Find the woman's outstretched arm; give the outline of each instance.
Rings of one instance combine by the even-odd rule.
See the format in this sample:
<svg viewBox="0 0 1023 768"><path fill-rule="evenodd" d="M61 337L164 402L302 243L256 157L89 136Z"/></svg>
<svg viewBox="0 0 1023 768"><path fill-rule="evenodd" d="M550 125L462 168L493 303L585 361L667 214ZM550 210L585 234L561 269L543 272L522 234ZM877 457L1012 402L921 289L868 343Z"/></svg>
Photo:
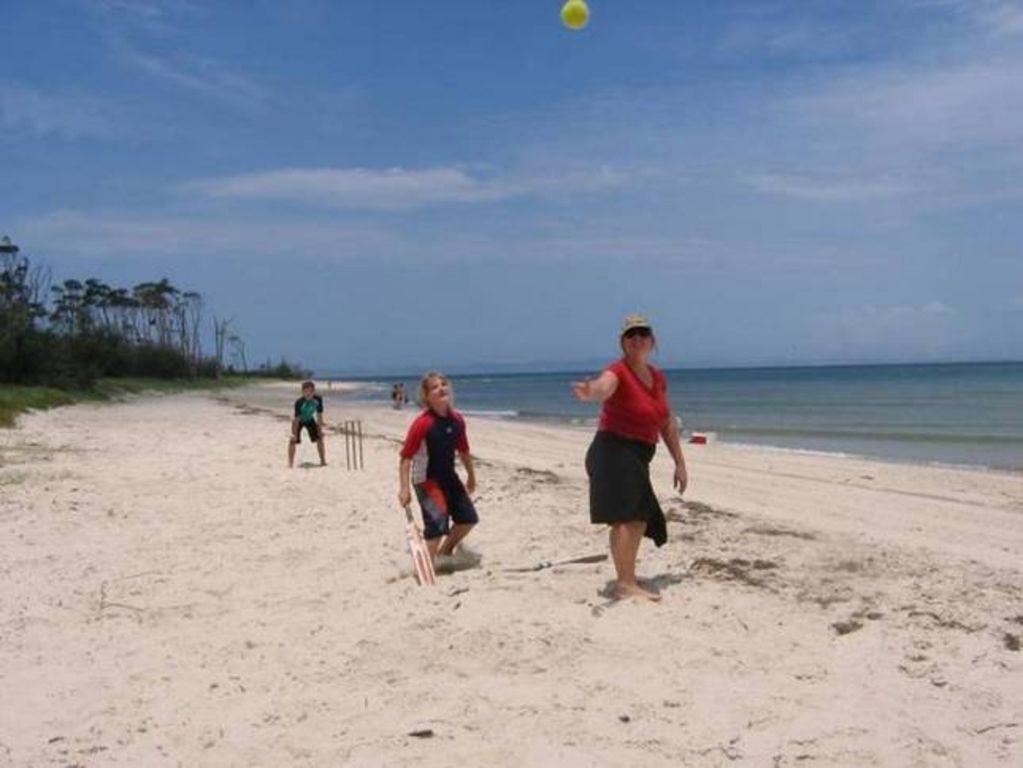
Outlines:
<svg viewBox="0 0 1023 768"><path fill-rule="evenodd" d="M614 394L618 386L618 377L609 370L605 370L599 377L572 384L573 393L577 399L590 402L603 402Z"/></svg>

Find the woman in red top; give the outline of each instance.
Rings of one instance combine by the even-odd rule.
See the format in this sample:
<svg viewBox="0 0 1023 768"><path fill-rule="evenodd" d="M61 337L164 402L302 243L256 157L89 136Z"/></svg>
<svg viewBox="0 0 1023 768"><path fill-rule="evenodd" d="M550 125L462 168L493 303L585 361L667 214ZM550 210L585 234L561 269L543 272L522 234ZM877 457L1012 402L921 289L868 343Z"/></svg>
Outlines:
<svg viewBox="0 0 1023 768"><path fill-rule="evenodd" d="M688 477L677 425L670 408L665 374L648 362L656 342L650 322L643 315L629 315L619 337L624 356L606 368L598 378L573 384L574 395L581 400L603 403L598 431L587 453L586 467L590 480L590 516L593 523L610 525L610 548L617 575L615 597L659 600L661 595L639 586L635 572L638 549L644 535L651 537L658 547L667 541L665 518L651 486L649 468L659 438L663 439L675 462L673 485L682 493L686 488Z"/></svg>

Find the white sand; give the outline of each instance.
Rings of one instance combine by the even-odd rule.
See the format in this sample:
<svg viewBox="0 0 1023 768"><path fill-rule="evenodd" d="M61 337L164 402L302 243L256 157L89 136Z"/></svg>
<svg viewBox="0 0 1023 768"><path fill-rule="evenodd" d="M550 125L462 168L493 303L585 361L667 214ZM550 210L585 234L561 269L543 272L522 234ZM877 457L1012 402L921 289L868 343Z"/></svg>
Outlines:
<svg viewBox="0 0 1023 768"><path fill-rule="evenodd" d="M483 568L446 576L430 591L399 575L408 568L396 488L397 445L415 412L345 405L325 390L328 421L364 420L366 471L346 472L342 437L329 435L327 468L285 469L288 408L296 387L232 393L229 403L198 394L149 398L111 406L79 406L24 417L16 430L0 431L0 766L361 765L472 766L1023 766L1023 654L1009 648L1023 633L1023 476L708 446L687 448L693 481L684 503L674 496L664 450L655 462L655 482L670 517L668 545L641 549L640 571L664 592L662 605L613 603L601 594L613 576L609 562L511 574L502 568L604 551L607 535L588 523L583 458L588 432L469 419L470 438L479 461L481 523L471 542L485 557ZM316 451L305 442L298 459L314 463Z"/></svg>

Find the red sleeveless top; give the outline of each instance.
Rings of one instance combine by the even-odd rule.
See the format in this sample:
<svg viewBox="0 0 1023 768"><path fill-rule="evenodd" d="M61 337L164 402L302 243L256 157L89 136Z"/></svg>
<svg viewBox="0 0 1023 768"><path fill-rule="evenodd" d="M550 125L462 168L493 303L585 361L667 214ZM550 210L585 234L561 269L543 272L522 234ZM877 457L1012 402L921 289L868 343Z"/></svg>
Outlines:
<svg viewBox="0 0 1023 768"><path fill-rule="evenodd" d="M657 444L662 429L671 415L667 399L667 383L665 375L657 368L650 364L653 386L649 388L622 358L606 368L615 374L619 383L613 396L604 401L599 423L598 430L612 433L619 436L653 445Z"/></svg>

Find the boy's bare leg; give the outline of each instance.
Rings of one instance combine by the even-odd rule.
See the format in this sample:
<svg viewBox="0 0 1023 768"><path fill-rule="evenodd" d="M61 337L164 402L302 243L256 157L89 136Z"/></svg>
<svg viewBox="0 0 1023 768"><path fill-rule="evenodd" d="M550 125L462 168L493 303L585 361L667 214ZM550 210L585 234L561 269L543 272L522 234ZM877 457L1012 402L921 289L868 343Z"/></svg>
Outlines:
<svg viewBox="0 0 1023 768"><path fill-rule="evenodd" d="M438 537L424 540L432 560L435 560L443 537Z"/></svg>
<svg viewBox="0 0 1023 768"><path fill-rule="evenodd" d="M326 466L325 453L325 444L322 435L317 442L317 448L320 460L321 466Z"/></svg>
<svg viewBox="0 0 1023 768"><path fill-rule="evenodd" d="M293 468L296 449L296 442L293 440L289 440L288 449L288 467Z"/></svg>
<svg viewBox="0 0 1023 768"><path fill-rule="evenodd" d="M474 524L465 524L455 523L452 527L448 535L444 539L437 553L441 555L451 555L457 546L468 534L474 526Z"/></svg>

